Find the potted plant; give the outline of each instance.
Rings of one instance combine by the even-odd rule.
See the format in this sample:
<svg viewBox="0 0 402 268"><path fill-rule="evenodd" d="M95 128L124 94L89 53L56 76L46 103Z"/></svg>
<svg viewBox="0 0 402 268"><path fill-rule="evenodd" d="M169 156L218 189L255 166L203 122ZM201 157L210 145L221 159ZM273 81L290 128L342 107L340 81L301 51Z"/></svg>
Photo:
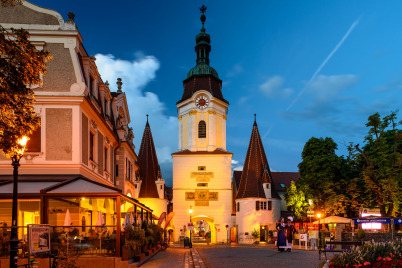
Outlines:
<svg viewBox="0 0 402 268"><path fill-rule="evenodd" d="M259 230L254 229L251 233L252 236L254 237L255 241L254 243L258 243L258 240L260 236L260 234Z"/></svg>

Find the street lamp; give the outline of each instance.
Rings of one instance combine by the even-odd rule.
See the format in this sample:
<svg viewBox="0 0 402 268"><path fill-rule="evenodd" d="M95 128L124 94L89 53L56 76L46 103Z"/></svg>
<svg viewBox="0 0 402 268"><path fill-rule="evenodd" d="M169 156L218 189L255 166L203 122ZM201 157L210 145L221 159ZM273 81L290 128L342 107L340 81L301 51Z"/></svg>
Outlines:
<svg viewBox="0 0 402 268"><path fill-rule="evenodd" d="M227 235L227 243L229 246L229 235L228 228L229 230L229 225L224 226L226 227Z"/></svg>
<svg viewBox="0 0 402 268"><path fill-rule="evenodd" d="M190 218L190 224L192 221L192 216L193 210L191 205L189 210ZM192 229L191 231L189 227L190 235L190 249L192 246Z"/></svg>
<svg viewBox="0 0 402 268"><path fill-rule="evenodd" d="M320 247L321 243L321 239L320 226L321 228L320 223L320 219L322 215L319 211L317 214L317 216L319 223L319 234L318 238L319 240L318 244Z"/></svg>
<svg viewBox="0 0 402 268"><path fill-rule="evenodd" d="M308 201L310 208L310 212L311 210L311 208L313 204L313 200L311 199L309 199ZM310 214L310 218L309 216L310 220L310 226L309 226L311 229L311 217L312 219L311 215L314 213Z"/></svg>
<svg viewBox="0 0 402 268"><path fill-rule="evenodd" d="M19 162L25 150L26 144L29 138L24 136L18 140L19 147L15 149L12 157L13 175L13 191L12 214L12 224L10 242L10 268L17 268L18 258L18 246L19 242L18 235L18 167L20 166Z"/></svg>

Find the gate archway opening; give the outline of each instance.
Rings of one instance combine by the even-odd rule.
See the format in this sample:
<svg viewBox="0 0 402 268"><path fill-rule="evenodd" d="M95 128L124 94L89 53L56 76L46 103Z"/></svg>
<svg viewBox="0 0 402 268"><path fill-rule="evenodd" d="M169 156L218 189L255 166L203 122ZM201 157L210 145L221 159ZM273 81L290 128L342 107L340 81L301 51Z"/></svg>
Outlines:
<svg viewBox="0 0 402 268"><path fill-rule="evenodd" d="M207 227L210 232L211 230L211 243L216 243L216 230L215 225L214 218L204 215L198 215L196 216L192 216L192 218L191 219L195 228L193 229L199 228L198 226L197 228L197 223L201 223L202 222L204 230L204 232L208 229L206 229Z"/></svg>

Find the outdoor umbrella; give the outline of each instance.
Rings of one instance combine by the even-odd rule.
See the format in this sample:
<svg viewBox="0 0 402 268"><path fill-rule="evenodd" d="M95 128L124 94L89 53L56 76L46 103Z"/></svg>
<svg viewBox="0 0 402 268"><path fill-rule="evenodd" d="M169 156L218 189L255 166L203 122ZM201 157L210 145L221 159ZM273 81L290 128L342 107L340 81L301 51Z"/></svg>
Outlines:
<svg viewBox="0 0 402 268"><path fill-rule="evenodd" d="M334 223L343 224L347 224L351 223L351 219L346 218L337 216L330 216L323 219L318 220L313 222L313 224L329 224Z"/></svg>
<svg viewBox="0 0 402 268"><path fill-rule="evenodd" d="M142 223L142 221L140 216L138 216L138 224L141 229Z"/></svg>
<svg viewBox="0 0 402 268"><path fill-rule="evenodd" d="M130 218L128 211L125 216L124 225L124 227L132 226L130 219Z"/></svg>
<svg viewBox="0 0 402 268"><path fill-rule="evenodd" d="M158 227L162 227L161 226L163 222L166 217L166 212L162 212L158 222Z"/></svg>
<svg viewBox="0 0 402 268"><path fill-rule="evenodd" d="M130 221L131 225L134 225L134 220L133 213L130 213Z"/></svg>
<svg viewBox="0 0 402 268"><path fill-rule="evenodd" d="M101 232L102 234L104 227L105 229L105 222L103 218L102 213L101 211L98 211L98 217L96 225L98 227L97 230L100 234L100 254L101 252L101 241L102 237Z"/></svg>
<svg viewBox="0 0 402 268"><path fill-rule="evenodd" d="M69 209L67 209L65 217L63 226L65 227L64 230L67 234L66 233L67 247L67 256L68 254L68 244L69 246L68 232L72 230L71 225L72 227L73 223L71 219L71 215L70 214Z"/></svg>

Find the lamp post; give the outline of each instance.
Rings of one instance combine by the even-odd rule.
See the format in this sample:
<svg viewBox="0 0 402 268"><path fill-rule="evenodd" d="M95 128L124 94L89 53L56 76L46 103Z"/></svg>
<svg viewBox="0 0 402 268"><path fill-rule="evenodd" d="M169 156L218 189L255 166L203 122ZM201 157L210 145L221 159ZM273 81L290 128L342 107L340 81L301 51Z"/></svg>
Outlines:
<svg viewBox="0 0 402 268"><path fill-rule="evenodd" d="M189 210L190 218L190 224L192 221L192 216L193 210L191 205ZM189 227L190 237L190 249L192 246L192 229L191 231Z"/></svg>
<svg viewBox="0 0 402 268"><path fill-rule="evenodd" d="M228 228L229 230L229 225L224 226L226 227L227 235L227 243L229 246L229 235Z"/></svg>
<svg viewBox="0 0 402 268"><path fill-rule="evenodd" d="M13 191L12 214L12 222L10 242L10 268L17 268L18 258L18 246L19 242L18 235L18 167L20 166L19 162L25 150L26 143L30 139L25 136L18 140L20 147L15 149L14 154L12 157L13 175Z"/></svg>
<svg viewBox="0 0 402 268"><path fill-rule="evenodd" d="M319 239L318 244L320 247L321 243L321 239L320 226L321 228L320 223L320 219L322 215L319 211L317 214L317 216L319 223L319 234L318 239Z"/></svg>
<svg viewBox="0 0 402 268"><path fill-rule="evenodd" d="M313 204L313 200L311 199L308 200L308 202L310 207L310 211ZM311 226L311 218L313 217L309 217L310 219L310 228Z"/></svg>

